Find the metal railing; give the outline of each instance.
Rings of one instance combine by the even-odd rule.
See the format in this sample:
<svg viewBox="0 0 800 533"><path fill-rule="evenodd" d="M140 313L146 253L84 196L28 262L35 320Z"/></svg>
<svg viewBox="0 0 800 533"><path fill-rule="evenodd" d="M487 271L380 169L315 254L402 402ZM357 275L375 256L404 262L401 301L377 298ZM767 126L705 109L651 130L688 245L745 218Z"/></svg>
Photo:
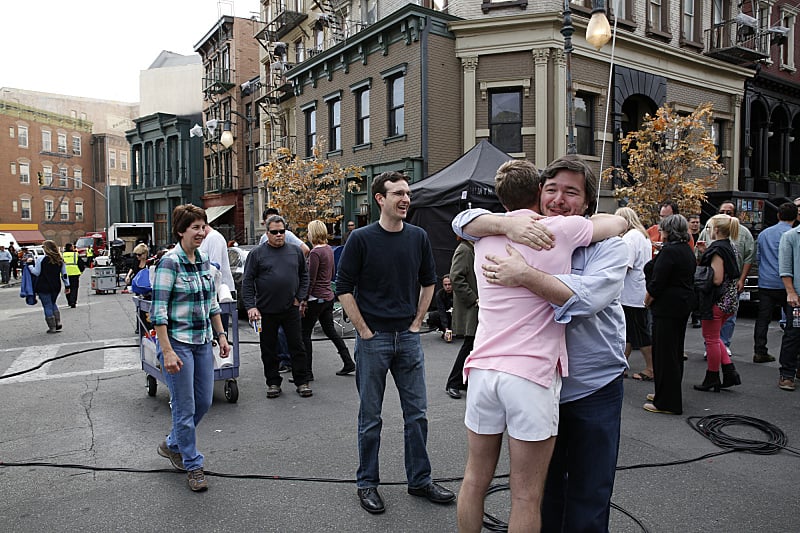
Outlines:
<svg viewBox="0 0 800 533"><path fill-rule="evenodd" d="M705 53L713 57L736 63L752 62L769 57L770 49L770 33L764 29L753 27L739 23L735 20L730 20L714 26L704 31L705 43Z"/></svg>

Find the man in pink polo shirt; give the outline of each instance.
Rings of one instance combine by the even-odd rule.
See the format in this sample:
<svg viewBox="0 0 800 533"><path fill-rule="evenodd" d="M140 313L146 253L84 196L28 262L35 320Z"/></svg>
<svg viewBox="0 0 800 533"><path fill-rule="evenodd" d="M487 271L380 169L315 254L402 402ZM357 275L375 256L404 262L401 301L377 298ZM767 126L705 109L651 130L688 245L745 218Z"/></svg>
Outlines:
<svg viewBox="0 0 800 533"><path fill-rule="evenodd" d="M461 532L480 532L484 496L495 470L504 431L508 430L511 467L510 479L512 502L509 530L538 530L540 526L540 505L546 473L557 434L561 378L569 373L563 325L554 321L554 310L550 303L523 287L505 287L482 275L478 280L480 308L474 349L464 363L464 375L469 378L465 423L468 429L468 460L458 504L458 525ZM619 234L626 229L626 221L613 215L596 215L591 219L575 216L558 216L539 219L553 235L556 245L550 250L535 251L501 236L484 237L475 244L475 270L479 271L487 255L508 255L508 246L516 249L532 267L551 274L566 274L570 272L573 251L577 248ZM506 216L531 216L539 201L538 172L529 161L513 160L502 165L496 174L496 194L507 211Z"/></svg>

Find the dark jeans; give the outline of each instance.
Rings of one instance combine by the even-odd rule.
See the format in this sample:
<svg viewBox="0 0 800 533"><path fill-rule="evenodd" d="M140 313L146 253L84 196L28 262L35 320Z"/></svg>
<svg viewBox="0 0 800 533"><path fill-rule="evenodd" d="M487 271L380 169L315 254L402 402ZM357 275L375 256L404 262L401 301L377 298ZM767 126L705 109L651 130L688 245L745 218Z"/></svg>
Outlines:
<svg viewBox="0 0 800 533"><path fill-rule="evenodd" d="M340 357L345 364L352 362L349 350L335 328L333 321L333 311L334 303L332 299L331 301L309 301L306 310L305 315L302 320L302 334L305 346L307 361L308 372L313 376L312 359L312 344L311 335L318 319L325 334L334 344Z"/></svg>
<svg viewBox="0 0 800 533"><path fill-rule="evenodd" d="M301 333L301 320L299 308L293 305L290 309L281 313L270 314L262 313L262 330L260 336L261 359L264 366L264 373L267 385L281 385L282 379L279 372L278 345L278 328L282 325L287 339L292 367L292 374L295 386L303 385L308 383L306 355Z"/></svg>
<svg viewBox="0 0 800 533"><path fill-rule="evenodd" d="M67 302L71 307L75 306L77 302L78 294L80 279L80 275L69 275L70 288L70 292L66 296Z"/></svg>
<svg viewBox="0 0 800 533"><path fill-rule="evenodd" d="M387 372L391 372L399 395L404 422L404 455L407 480L409 488L421 488L431 483L431 468L426 446L428 429L424 358L419 334L408 331L398 332L376 332L370 339L364 340L357 336L355 348L356 364L356 383L360 401L358 420L359 467L357 471L357 488L377 487L380 483L379 457L382 423L381 413L386 385Z"/></svg>
<svg viewBox="0 0 800 533"><path fill-rule="evenodd" d="M786 304L784 309L786 314L786 325L782 341L779 359L780 367L780 376L787 379L793 379L796 375L798 367L798 353L800 353L800 328L793 327L793 309L790 305Z"/></svg>
<svg viewBox="0 0 800 533"><path fill-rule="evenodd" d="M658 409L670 411L682 415L682 396L681 385L683 374L683 358L686 323L688 318L688 314L677 318L673 317L653 316L652 352L655 386L655 399L653 403Z"/></svg>
<svg viewBox="0 0 800 533"><path fill-rule="evenodd" d="M561 404L558 434L553 455L549 467L542 504L542 532L608 532L611 496L613 491L620 437L620 428L623 393L623 384L621 375L606 386L583 398Z"/></svg>
<svg viewBox="0 0 800 533"><path fill-rule="evenodd" d="M758 295L759 293L758 313L755 324L754 331L754 354L759 355L768 355L767 342L767 337L769 325L772 319L773 313L776 307L783 308L786 304L787 295L785 289L773 289L759 288Z"/></svg>
<svg viewBox="0 0 800 533"><path fill-rule="evenodd" d="M9 282L10 274L10 261L0 261L0 282L4 283L4 284Z"/></svg>
<svg viewBox="0 0 800 533"><path fill-rule="evenodd" d="M466 357L472 352L475 336L465 336L464 341L460 349L449 376L446 384L446 388L465 389L466 385L463 381L463 369Z"/></svg>

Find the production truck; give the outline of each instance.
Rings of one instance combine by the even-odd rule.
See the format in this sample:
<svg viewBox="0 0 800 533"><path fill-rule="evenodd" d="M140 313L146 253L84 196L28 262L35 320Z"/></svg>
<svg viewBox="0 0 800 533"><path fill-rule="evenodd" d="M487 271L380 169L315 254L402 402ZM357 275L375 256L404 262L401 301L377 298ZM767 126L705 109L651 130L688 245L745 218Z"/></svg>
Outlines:
<svg viewBox="0 0 800 533"><path fill-rule="evenodd" d="M150 222L137 222L135 223L116 223L111 225L108 229L108 240L109 246L116 241L124 241L124 246L123 255L127 255L132 253L135 246L139 243L146 243L150 248L150 254L155 253L155 232L154 223Z"/></svg>

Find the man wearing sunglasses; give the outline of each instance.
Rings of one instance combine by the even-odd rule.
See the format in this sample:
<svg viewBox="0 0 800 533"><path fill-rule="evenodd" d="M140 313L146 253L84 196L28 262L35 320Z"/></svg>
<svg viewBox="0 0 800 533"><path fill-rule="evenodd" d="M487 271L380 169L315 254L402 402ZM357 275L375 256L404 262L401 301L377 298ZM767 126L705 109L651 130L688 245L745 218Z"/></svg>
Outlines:
<svg viewBox="0 0 800 533"><path fill-rule="evenodd" d="M286 245L286 221L278 215L272 215L267 220L267 243L254 248L247 257L242 282L242 297L250 322L262 320L260 339L261 355L267 387L267 398L277 398L281 393L282 378L279 373L278 344L278 328L282 326L286 335L292 364L292 373L297 392L301 397L309 397L313 394L308 382L306 355L301 332L301 304L306 301L309 285L309 278L304 254L298 246Z"/></svg>

